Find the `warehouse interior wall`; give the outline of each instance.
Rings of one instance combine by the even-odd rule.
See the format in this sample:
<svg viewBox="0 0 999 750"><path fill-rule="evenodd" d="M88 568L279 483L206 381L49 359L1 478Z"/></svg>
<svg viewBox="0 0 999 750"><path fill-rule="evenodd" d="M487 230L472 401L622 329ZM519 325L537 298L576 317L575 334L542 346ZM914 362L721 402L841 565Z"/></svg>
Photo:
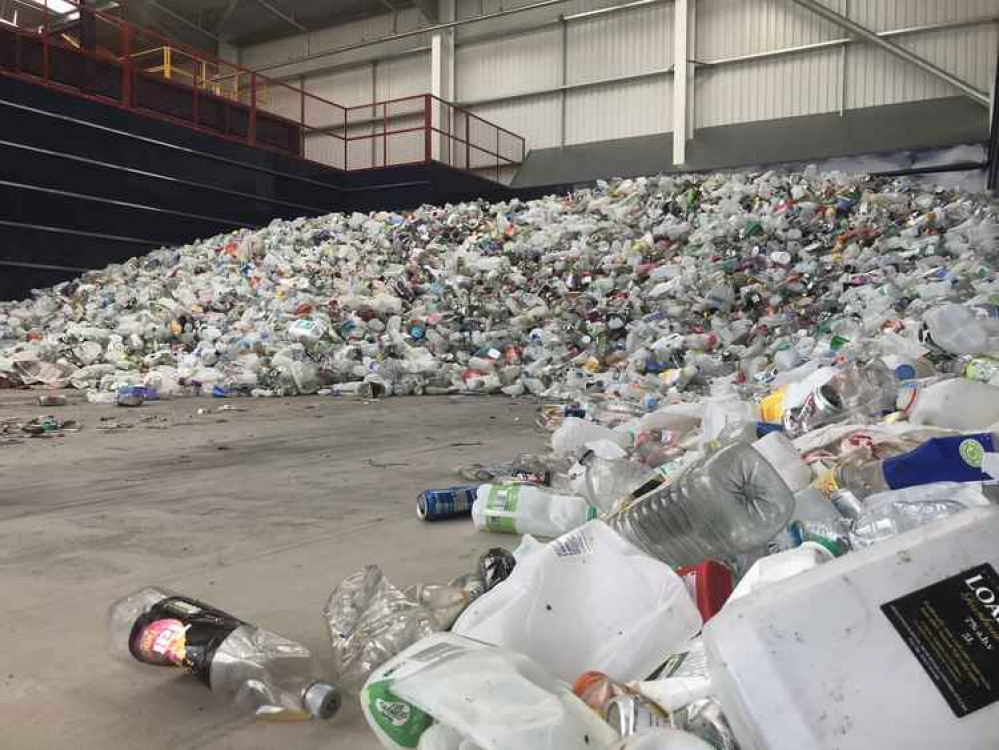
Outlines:
<svg viewBox="0 0 999 750"><path fill-rule="evenodd" d="M697 139L697 129L821 114L951 97L961 92L931 74L861 40L851 40L847 31L788 0L685 0L688 66L685 113L676 112L673 74L677 0L564 0L523 12L454 28L452 99L475 114L525 137L529 151L673 132L684 117L687 139ZM392 35L428 26L415 8L237 49L241 64L347 106L426 93L435 89L432 60L433 32L393 40ZM999 0L822 0L830 8L877 32L893 32L889 38L983 91L990 91L999 43ZM460 21L539 4L539 0L441 0L453 4L454 17ZM357 132L376 132L378 113L373 111L369 122L350 127ZM375 164L379 158L377 141L363 142ZM380 40L379 44L357 47L357 40Z"/></svg>

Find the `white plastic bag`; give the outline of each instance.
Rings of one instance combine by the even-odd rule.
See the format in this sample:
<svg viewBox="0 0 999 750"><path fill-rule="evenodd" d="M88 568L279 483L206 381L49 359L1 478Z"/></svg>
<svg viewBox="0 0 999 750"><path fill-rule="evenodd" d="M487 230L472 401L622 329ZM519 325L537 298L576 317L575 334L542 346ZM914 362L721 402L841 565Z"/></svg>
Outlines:
<svg viewBox="0 0 999 750"><path fill-rule="evenodd" d="M666 655L679 649L701 628L702 620L680 577L669 566L642 553L604 523L594 520L521 559L509 578L469 606L454 625L453 632L520 651L569 683L588 670L600 671L619 681L641 680L651 673Z"/></svg>

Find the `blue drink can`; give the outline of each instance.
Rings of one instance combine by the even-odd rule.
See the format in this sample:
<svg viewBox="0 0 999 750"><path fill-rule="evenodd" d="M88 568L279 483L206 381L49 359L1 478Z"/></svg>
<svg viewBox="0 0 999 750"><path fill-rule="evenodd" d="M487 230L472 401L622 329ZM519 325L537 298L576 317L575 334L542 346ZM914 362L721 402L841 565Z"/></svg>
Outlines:
<svg viewBox="0 0 999 750"><path fill-rule="evenodd" d="M471 509L476 497L478 485L467 485L438 490L426 490L418 495L416 504L418 518L424 521L434 521L471 515Z"/></svg>

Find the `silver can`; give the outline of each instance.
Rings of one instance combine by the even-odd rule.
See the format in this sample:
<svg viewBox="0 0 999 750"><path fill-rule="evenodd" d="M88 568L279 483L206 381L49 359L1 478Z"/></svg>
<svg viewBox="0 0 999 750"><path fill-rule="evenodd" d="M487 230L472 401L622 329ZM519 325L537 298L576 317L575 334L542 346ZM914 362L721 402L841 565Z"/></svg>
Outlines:
<svg viewBox="0 0 999 750"><path fill-rule="evenodd" d="M604 718L623 738L648 729L667 728L671 726L669 716L654 703L640 695L628 694L614 697L609 700L604 711Z"/></svg>

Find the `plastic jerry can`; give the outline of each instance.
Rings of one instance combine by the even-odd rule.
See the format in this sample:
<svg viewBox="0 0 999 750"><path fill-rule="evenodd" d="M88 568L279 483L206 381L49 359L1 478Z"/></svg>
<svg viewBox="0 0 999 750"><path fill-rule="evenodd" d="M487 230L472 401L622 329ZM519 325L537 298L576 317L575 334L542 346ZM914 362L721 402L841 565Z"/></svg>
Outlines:
<svg viewBox="0 0 999 750"><path fill-rule="evenodd" d="M941 750L996 750L999 741L999 508L976 508L881 542L731 602L705 626L703 635L715 692L743 750Z"/></svg>

